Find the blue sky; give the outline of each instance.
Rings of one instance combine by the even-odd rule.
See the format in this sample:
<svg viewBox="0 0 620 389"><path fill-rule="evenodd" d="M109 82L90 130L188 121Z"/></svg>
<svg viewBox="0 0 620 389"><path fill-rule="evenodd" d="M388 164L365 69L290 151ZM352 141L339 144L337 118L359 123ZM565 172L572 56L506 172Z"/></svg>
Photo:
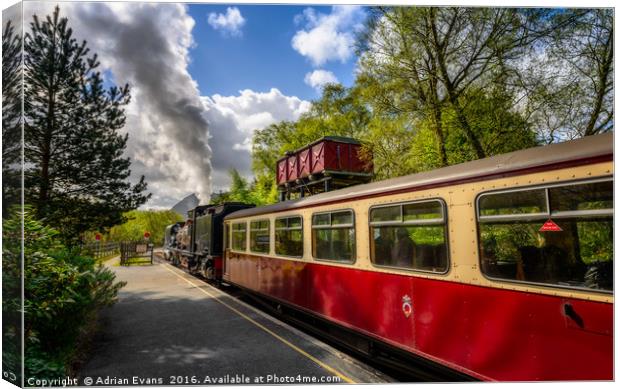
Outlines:
<svg viewBox="0 0 620 389"><path fill-rule="evenodd" d="M332 72L342 84L349 86L353 83L356 57L352 56L343 63L339 60L330 60L320 66L314 66L311 60L303 56L292 47L292 40L296 32L304 28L304 23L294 21L309 6L297 5L220 5L190 4L188 13L196 22L192 34L196 45L190 50L191 62L188 69L193 78L197 81L201 95L235 95L241 90L267 91L271 88L276 88L286 95L293 95L306 100L318 98L319 94L316 90L304 82L305 75L318 68ZM208 22L209 13L226 14L227 7L236 7L245 20L240 36L231 36L213 28ZM319 14L330 14L333 7L311 7Z"/></svg>
<svg viewBox="0 0 620 389"><path fill-rule="evenodd" d="M328 82L339 82L347 86L352 86L357 59L354 53L355 33L361 29L367 12L358 6L257 5L130 2L63 2L59 3L62 15L67 17L77 39L87 41L92 53L97 53L108 86L130 84L132 101L125 107L126 123L123 129L129 136L125 155L131 159L132 181L144 176L152 196L145 208L168 208L189 194L196 193L203 203L207 203L211 194L228 189L231 182L229 172L233 168L249 179L253 177L251 152L252 138L256 131L283 120L294 121L311 108L311 101L320 97L321 86ZM34 14L52 14L55 2L24 2L24 12L28 20Z"/></svg>

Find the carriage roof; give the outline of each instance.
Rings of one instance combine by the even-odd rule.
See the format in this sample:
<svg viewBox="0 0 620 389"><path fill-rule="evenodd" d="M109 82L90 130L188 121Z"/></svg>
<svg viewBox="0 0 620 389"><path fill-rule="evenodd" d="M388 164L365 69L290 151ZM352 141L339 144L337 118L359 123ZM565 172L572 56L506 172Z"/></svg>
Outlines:
<svg viewBox="0 0 620 389"><path fill-rule="evenodd" d="M328 203L343 202L358 198L376 196L389 193L448 185L461 182L478 181L494 177L522 172L550 169L556 167L573 166L613 159L613 133L607 133L565 142L526 149L468 162L433 170L355 186L323 193L299 199L286 201L270 205L237 211L227 216L226 219L231 219L285 211Z"/></svg>

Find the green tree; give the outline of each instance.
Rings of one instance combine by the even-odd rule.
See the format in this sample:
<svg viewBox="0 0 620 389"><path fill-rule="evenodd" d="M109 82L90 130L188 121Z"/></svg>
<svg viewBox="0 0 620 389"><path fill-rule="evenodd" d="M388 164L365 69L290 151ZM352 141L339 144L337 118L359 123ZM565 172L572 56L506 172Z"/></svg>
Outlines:
<svg viewBox="0 0 620 389"><path fill-rule="evenodd" d="M218 204L222 204L226 202L242 202L248 204L262 205L271 204L277 202L278 194L273 174L266 174L262 172L257 172L254 180L250 182L245 178L235 169L232 169L228 172L231 179L231 186L228 192L221 193L211 199L212 203Z"/></svg>
<svg viewBox="0 0 620 389"><path fill-rule="evenodd" d="M24 38L24 142L26 201L34 205L39 218L45 218L48 224L57 226L65 240L76 240L83 231L109 227L122 221L122 213L136 208L147 200L150 195L142 194L147 187L143 177L134 185L128 182L130 159L122 157L129 137L118 133L125 123L124 107L130 99L128 86L104 88L102 77L97 70L99 65L96 55L90 56L84 40L80 45L73 37L66 18L60 18L60 11L57 6L54 13L42 21L35 15Z"/></svg>
<svg viewBox="0 0 620 389"><path fill-rule="evenodd" d="M387 121L401 121L424 122L426 127L434 133L436 146L441 166L447 165L447 157L444 141L445 136L443 126L442 113L446 104L439 81L437 64L427 47L427 42L422 40L419 32L414 30L415 26L424 24L424 13L401 7L390 8L376 7L371 10L371 15L367 22L367 30L358 43L361 56L361 71L358 75L356 82L364 99L372 105L374 114L385 116Z"/></svg>
<svg viewBox="0 0 620 389"><path fill-rule="evenodd" d="M512 108L513 100L511 96L502 91L492 91L488 93L481 90L470 90L462 97L465 101L463 113L468 119L471 130L480 141L481 147L488 153L492 155L505 153L517 150L536 146L536 133L531 130L530 124L523 115ZM467 137L461 130L461 124L456 111L448 107L444 113L444 126L447 130L446 144L445 146L449 156L448 163L451 165L477 159L477 155L475 150L468 141Z"/></svg>
<svg viewBox="0 0 620 389"><path fill-rule="evenodd" d="M150 240L157 245L163 245L165 228L169 225L184 220L184 215L180 215L172 210L159 211L151 210L132 210L124 214L123 217L126 221L119 225L113 226L108 233L104 235L104 240L115 241L135 241L143 239L144 233L148 231L151 235ZM94 231L87 235L89 240L94 240Z"/></svg>
<svg viewBox="0 0 620 389"><path fill-rule="evenodd" d="M475 110L476 99L471 98L472 94L487 96L486 105L495 104L497 109L508 109L513 116L518 112L515 108L504 103L507 99L516 102L515 93L507 86L516 67L508 65L516 61L531 45L551 30L536 29L545 14L505 8L427 7L378 7L373 9L366 31L359 43L361 69L357 82L365 98L373 106L373 113L391 118L402 117L413 122L414 126L430 130L434 134L438 160L435 165L444 166L453 162L446 144L454 131L460 131L475 159L486 157L503 151L484 141L483 136L476 128L477 116L470 116ZM445 128L445 114L450 113L451 128ZM524 145L507 139L516 150ZM486 114L494 115L493 109L487 109ZM515 138L523 137L520 131Z"/></svg>
<svg viewBox="0 0 620 389"><path fill-rule="evenodd" d="M363 136L364 144L362 150L363 158L368 161L373 161L373 166L375 174L375 179L385 179L404 175L414 173L420 170L426 170L420 167L421 156L413 154L412 146L414 139L421 139L420 128L412 128L411 124L404 116L400 116L393 118L387 118L383 116L375 116L370 122L367 130ZM431 135L429 144L434 145L434 140Z"/></svg>
<svg viewBox="0 0 620 389"><path fill-rule="evenodd" d="M22 100L21 63L22 58L21 51L22 40L20 35L15 32L15 28L9 19L4 28L2 36L2 155L2 172L3 176L2 195L2 210L3 218L7 216L7 212L11 205L21 201L21 177L20 173L21 165L21 141L22 109L21 104Z"/></svg>
<svg viewBox="0 0 620 389"><path fill-rule="evenodd" d="M252 155L252 168L255 174L271 175L275 177L275 168L277 160L284 155L285 151L291 151L302 146L305 139L301 140L297 137L298 133L296 122L283 121L268 126L255 132L253 136Z"/></svg>
<svg viewBox="0 0 620 389"><path fill-rule="evenodd" d="M547 143L591 135L612 130L614 122L613 111L613 9L577 10L569 9L551 15L548 23L560 26L544 39L544 46L538 47L536 55L530 55L529 65L518 80L522 94L527 96L525 112L538 129L540 137Z"/></svg>
<svg viewBox="0 0 620 389"><path fill-rule="evenodd" d="M334 136L359 137L366 130L371 114L367 107L359 98L359 90L355 88L346 88L339 84L327 84L323 89L321 97L312 103L310 111L302 115L296 124L298 135L295 139L299 147L325 136Z"/></svg>

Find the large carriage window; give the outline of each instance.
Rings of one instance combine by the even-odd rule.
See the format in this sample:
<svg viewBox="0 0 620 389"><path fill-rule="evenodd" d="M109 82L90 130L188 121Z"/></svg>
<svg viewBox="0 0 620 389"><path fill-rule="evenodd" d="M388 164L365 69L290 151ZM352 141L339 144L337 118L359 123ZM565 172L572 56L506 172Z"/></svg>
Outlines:
<svg viewBox="0 0 620 389"><path fill-rule="evenodd" d="M260 253L268 253L270 246L270 235L269 231L270 227L270 223L269 220L250 221L250 251Z"/></svg>
<svg viewBox="0 0 620 389"><path fill-rule="evenodd" d="M434 272L445 272L448 266L447 253L446 225L443 204L437 200L377 207L370 210L370 222L371 240L370 244L371 260L376 265Z"/></svg>
<svg viewBox="0 0 620 389"><path fill-rule="evenodd" d="M550 284L569 287L588 288L609 291L613 291L613 181L599 181L582 184L573 184L536 189L503 193L491 193L480 196L478 205L479 236L482 272L491 277L512 280ZM509 212L511 206L519 211Z"/></svg>
<svg viewBox="0 0 620 389"><path fill-rule="evenodd" d="M246 223L233 223L232 230L232 250L246 251Z"/></svg>
<svg viewBox="0 0 620 389"><path fill-rule="evenodd" d="M353 262L355 257L355 233L353 212L348 210L336 212L317 214L313 215L312 220L312 250L314 258L347 262Z"/></svg>
<svg viewBox="0 0 620 389"><path fill-rule="evenodd" d="M298 216L290 217L276 219L275 224L275 250L276 254L281 255L297 257L303 256L303 237L302 218Z"/></svg>

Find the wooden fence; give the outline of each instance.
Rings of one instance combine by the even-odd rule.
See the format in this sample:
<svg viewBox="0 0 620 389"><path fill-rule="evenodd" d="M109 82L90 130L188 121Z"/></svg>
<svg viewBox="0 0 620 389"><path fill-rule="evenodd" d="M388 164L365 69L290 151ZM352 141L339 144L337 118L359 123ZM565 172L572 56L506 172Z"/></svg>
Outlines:
<svg viewBox="0 0 620 389"><path fill-rule="evenodd" d="M152 243L144 241L140 241L136 242L120 242L120 249L121 257L120 264L123 266L127 266L133 264L143 263L147 262L151 264L153 263L153 256L154 246Z"/></svg>
<svg viewBox="0 0 620 389"><path fill-rule="evenodd" d="M118 242L93 242L82 245L81 249L82 253L92 256L96 259L98 259L110 256L114 254L118 254L120 248Z"/></svg>

